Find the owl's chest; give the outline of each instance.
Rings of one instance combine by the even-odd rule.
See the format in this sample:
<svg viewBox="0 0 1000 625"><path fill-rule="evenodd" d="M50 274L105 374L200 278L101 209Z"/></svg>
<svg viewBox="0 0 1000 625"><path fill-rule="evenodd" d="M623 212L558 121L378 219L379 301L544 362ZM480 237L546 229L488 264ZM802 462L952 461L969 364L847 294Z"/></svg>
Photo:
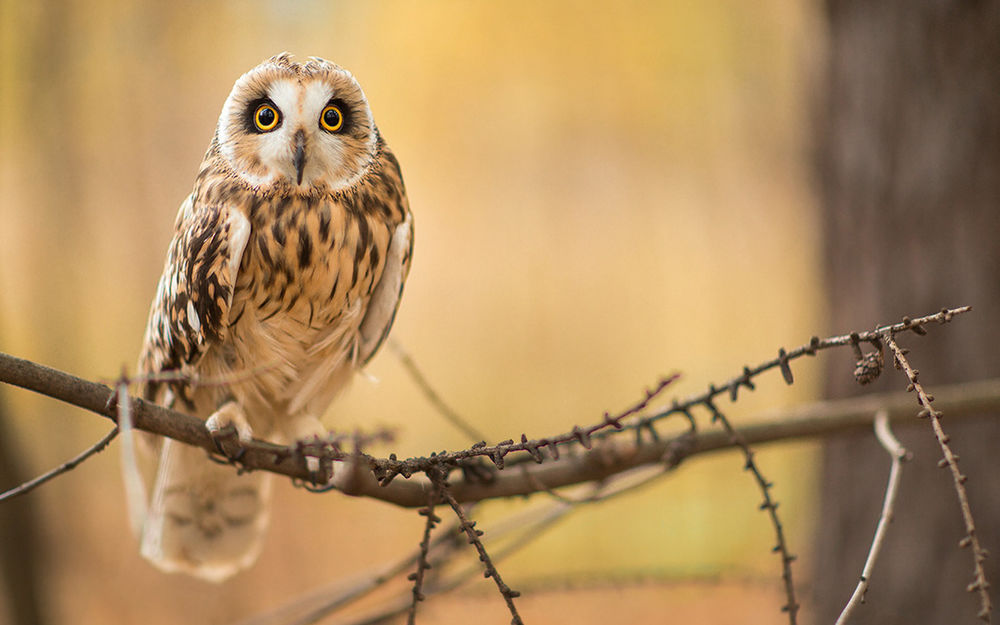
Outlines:
<svg viewBox="0 0 1000 625"><path fill-rule="evenodd" d="M259 207L251 217L252 230L244 252L234 297L232 315L239 315L242 307L252 308L258 320L274 318L301 324L305 329L321 330L335 323L347 312L362 312L382 273L390 238L389 226L366 215L353 212L332 201L319 202L302 199L291 199Z"/></svg>
<svg viewBox="0 0 1000 625"><path fill-rule="evenodd" d="M252 214L250 235L244 250L229 315L230 332L217 351L219 364L229 371L260 370L249 382L229 387L232 392L250 405L267 407L265 411L294 412L314 403L320 413L330 399L330 394L343 384L342 376L354 370L353 356L370 297L383 272L389 240L388 225L375 224L370 218L343 210L333 203L316 205L300 202L265 209L269 212Z"/></svg>

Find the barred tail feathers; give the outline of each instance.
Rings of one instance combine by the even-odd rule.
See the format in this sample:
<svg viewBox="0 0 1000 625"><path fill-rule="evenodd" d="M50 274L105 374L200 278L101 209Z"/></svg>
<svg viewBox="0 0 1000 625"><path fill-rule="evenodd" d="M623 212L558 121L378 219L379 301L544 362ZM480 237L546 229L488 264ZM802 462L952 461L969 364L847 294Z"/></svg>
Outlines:
<svg viewBox="0 0 1000 625"><path fill-rule="evenodd" d="M184 572L209 581L220 582L251 565L261 550L269 519L271 476L263 471L240 475L234 467L214 463L206 457L205 451L167 438L163 443L159 467L141 537L141 553L157 567L168 572Z"/></svg>

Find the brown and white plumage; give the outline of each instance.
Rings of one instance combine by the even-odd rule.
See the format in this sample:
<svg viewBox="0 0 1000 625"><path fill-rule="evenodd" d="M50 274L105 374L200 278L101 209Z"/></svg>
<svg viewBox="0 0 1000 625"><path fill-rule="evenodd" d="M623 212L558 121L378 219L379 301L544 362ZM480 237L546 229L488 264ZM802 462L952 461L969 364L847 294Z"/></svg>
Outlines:
<svg viewBox="0 0 1000 625"><path fill-rule="evenodd" d="M412 221L398 163L378 132L363 92L349 72L319 58L300 65L284 54L269 59L237 80L225 104L193 190L178 212L175 234L152 306L139 368L146 375L176 370L198 379L229 379L227 384L192 385L186 381L149 381L144 388L146 397L202 416L213 431L233 423L240 435L287 442L323 431L317 420L352 375L373 356L391 327L408 270L412 245ZM140 538L142 554L164 570L185 572L218 581L253 563L267 524L268 477L260 473L238 475L234 469L211 462L203 451L169 440L153 442L159 465Z"/></svg>

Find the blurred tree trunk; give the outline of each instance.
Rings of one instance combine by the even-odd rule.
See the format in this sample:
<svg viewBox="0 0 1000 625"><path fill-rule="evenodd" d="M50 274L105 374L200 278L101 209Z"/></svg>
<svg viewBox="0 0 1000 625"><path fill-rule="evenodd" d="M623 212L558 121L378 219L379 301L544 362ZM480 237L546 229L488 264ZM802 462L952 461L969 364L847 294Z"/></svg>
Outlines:
<svg viewBox="0 0 1000 625"><path fill-rule="evenodd" d="M1000 1L916 0L827 0L829 43L825 92L820 96L816 148L824 219L830 322L833 330L844 331L956 305L972 304L974 313L924 338L902 337L931 393L938 384L1000 375ZM972 578L971 554L957 546L964 533L950 474L936 467L940 454L927 422L917 422L896 432L916 457L904 470L896 515L864 605L857 610L851 623L974 623L978 602L964 589ZM814 582L818 623L832 623L849 597L858 578L876 525L890 461L871 435L834 440L826 446L823 462L821 519L818 530ZM996 420L959 427L943 420L968 481L972 508L983 545L997 556L987 561L987 576L1000 588L1000 424ZM854 382L847 354L831 363L826 393L838 397L866 392ZM888 366L877 386L899 387L900 374Z"/></svg>
<svg viewBox="0 0 1000 625"><path fill-rule="evenodd" d="M28 495L3 502L0 506L0 589L4 596L0 602L0 606L6 605L6 611L0 607L0 621L28 625L39 625L44 622L41 603L41 573L46 557L38 535L40 522L35 498ZM27 475L6 414L0 396L0 491L10 488L22 483L32 476ZM4 619L5 611L10 621Z"/></svg>

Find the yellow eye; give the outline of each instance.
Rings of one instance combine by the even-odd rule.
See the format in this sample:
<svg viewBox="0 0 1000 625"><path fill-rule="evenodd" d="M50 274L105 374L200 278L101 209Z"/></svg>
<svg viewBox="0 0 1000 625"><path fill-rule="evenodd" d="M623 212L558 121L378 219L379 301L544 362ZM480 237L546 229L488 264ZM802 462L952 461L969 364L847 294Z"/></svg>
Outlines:
<svg viewBox="0 0 1000 625"><path fill-rule="evenodd" d="M266 103L262 103L256 110L253 117L254 123L257 129L262 132L267 132L273 130L278 125L279 119L279 115L277 110L273 105Z"/></svg>
<svg viewBox="0 0 1000 625"><path fill-rule="evenodd" d="M329 132L337 132L343 127L344 121L344 117L339 107L335 105L328 105L322 111L320 120L320 124L323 129Z"/></svg>

